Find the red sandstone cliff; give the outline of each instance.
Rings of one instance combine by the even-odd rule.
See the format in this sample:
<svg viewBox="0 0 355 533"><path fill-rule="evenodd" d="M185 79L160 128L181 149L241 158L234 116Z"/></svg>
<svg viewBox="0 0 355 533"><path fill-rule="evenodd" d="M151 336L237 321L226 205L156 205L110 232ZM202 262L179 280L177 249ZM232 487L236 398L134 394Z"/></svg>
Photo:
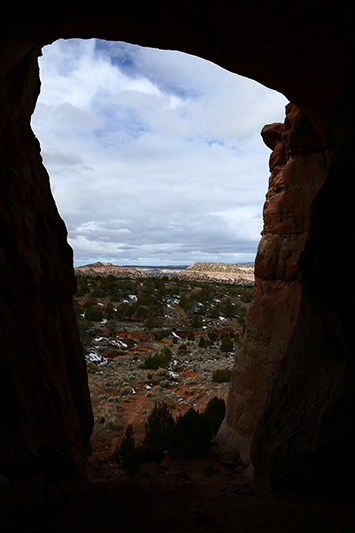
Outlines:
<svg viewBox="0 0 355 533"><path fill-rule="evenodd" d="M237 349L227 405L226 418L219 433L219 438L224 448L235 447L242 453L244 460L249 460L249 451L257 420L274 371L285 353L298 316L301 295L300 272L297 261L304 247L308 234L311 202L326 178L332 158L331 152L326 148L303 113L292 103L286 107L286 122L265 126L261 133L264 141L273 151L270 157L270 179L263 212L264 226L255 263L255 285L253 298L247 314L243 337Z"/></svg>

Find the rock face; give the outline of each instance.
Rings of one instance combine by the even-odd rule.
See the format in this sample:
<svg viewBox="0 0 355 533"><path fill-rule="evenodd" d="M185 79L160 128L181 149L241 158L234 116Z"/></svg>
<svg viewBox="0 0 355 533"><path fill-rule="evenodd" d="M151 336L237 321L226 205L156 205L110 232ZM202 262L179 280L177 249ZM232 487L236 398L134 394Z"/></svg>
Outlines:
<svg viewBox="0 0 355 533"><path fill-rule="evenodd" d="M66 242L66 232L50 192L48 176L41 161L39 144L29 126L39 89L37 60L41 47L61 37L99 37L188 52L200 56L282 92L296 106L289 107L285 125L272 125L263 130L264 141L272 148L270 188L265 205L265 225L256 265L257 284L230 390L224 440L228 438L246 450L260 409L251 454L255 469L277 488L331 487L353 479L355 436L353 411L355 392L354 334L354 278L350 270L344 272L341 287L335 286L332 268L333 260L347 266L354 234L353 205L354 148L353 114L354 30L352 18L339 2L302 0L288 3L253 0L249 2L184 1L178 3L153 1L137 9L136 4L86 5L84 11L79 1L63 2L55 8L43 3L14 1L1 18L0 65L0 161L1 209L0 264L1 368L0 474L22 471L33 461L36 447L51 440L62 446L74 446L83 452L93 426L86 376L71 299L75 287L71 251Z"/></svg>
<svg viewBox="0 0 355 533"><path fill-rule="evenodd" d="M265 126L261 133L264 141L273 151L270 157L270 168L271 174L263 212L264 226L255 263L255 285L253 299L249 307L243 335L236 354L227 407L226 418L219 434L221 445L226 448L237 447L245 461L250 460L249 451L257 420L274 371L284 355L297 319L302 291L298 261L300 254L304 248L308 233L311 203L326 178L332 158L332 152L326 148L302 111L293 104L288 104L285 122Z"/></svg>
<svg viewBox="0 0 355 533"><path fill-rule="evenodd" d="M72 264L72 251L66 242L67 230L57 211L50 189L48 175L42 164L39 144L29 125L39 88L37 62L38 49L27 45L21 62L16 55L20 51L15 47L2 88L0 103L1 129L0 158L1 188L1 221L0 244L1 283L0 310L1 323L0 338L1 367L0 378L0 472L13 475L29 468L36 458L36 451L40 445L53 444L66 450L73 446L83 453L92 428L92 419L85 364L83 358L71 299L76 287Z"/></svg>

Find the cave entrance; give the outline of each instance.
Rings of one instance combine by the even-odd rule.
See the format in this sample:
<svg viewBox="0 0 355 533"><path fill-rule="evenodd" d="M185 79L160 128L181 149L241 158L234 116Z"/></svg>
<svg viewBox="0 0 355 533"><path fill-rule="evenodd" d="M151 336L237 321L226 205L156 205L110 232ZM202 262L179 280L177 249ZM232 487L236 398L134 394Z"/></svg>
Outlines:
<svg viewBox="0 0 355 533"><path fill-rule="evenodd" d="M72 39L58 41L44 48L40 61L41 92L31 124L41 144L44 163L49 172L53 194L69 232L69 242L74 250L75 266L98 261L108 261L121 265L190 265L196 261L234 263L254 261L262 224L262 207L267 187L269 149L262 142L259 131L264 124L284 120L285 97L253 81L233 74L210 62L183 53L144 48L120 42Z"/></svg>
<svg viewBox="0 0 355 533"><path fill-rule="evenodd" d="M230 263L253 262L262 229L262 207L267 189L269 151L259 135L263 124L284 120L286 98L256 82L231 73L210 62L183 53L144 48L118 42L73 39L58 41L44 48L40 64L42 88L31 125L41 143L44 163L49 172L53 194L61 215L66 223L77 266L100 261L123 265L190 265L196 262ZM114 367L105 372L107 387L91 378L91 390L95 405L104 406L104 423L113 429L120 425L116 407L121 394L134 389L128 377L134 370L136 362L127 361L127 379L118 385ZM194 389L195 372L189 361L184 366L184 403L197 398ZM126 328L127 332L115 331L115 346L134 340L134 328ZM163 375L158 378L153 376L145 385L152 388L170 381ZM213 386L216 395L226 398L228 383ZM233 367L233 356L230 352L222 362L221 367ZM96 301L96 306L108 306L106 298ZM142 416L135 401L134 416ZM102 337L98 326L95 337ZM132 289L126 296L136 296ZM100 353L99 339L95 353Z"/></svg>

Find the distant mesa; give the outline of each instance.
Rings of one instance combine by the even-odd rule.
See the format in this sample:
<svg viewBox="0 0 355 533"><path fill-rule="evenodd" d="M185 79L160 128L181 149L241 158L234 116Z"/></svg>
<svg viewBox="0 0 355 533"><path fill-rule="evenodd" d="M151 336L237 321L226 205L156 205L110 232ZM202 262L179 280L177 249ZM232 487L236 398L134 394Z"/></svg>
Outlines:
<svg viewBox="0 0 355 533"><path fill-rule="evenodd" d="M215 263L195 262L193 265L187 268L188 271L218 272L238 273L242 272L249 273L254 271L254 263L239 264L219 263Z"/></svg>
<svg viewBox="0 0 355 533"><path fill-rule="evenodd" d="M193 278L222 280L229 281L237 281L254 282L255 279L254 274L254 263L239 264L217 263L209 263L197 262L179 274L182 276Z"/></svg>
<svg viewBox="0 0 355 533"><path fill-rule="evenodd" d="M207 280L212 279L219 280L234 281L243 280L247 282L254 282L254 263L237 264L215 263L209 263L197 262L190 266L180 266L172 267L162 266L148 267L118 266L111 263L96 262L94 263L74 268L76 275L84 274L113 275L120 277L137 277L149 275L177 275L196 279Z"/></svg>
<svg viewBox="0 0 355 533"><path fill-rule="evenodd" d="M108 275L110 274L118 276L142 276L141 272L137 269L132 267L127 267L114 265L110 263L95 262L95 263L77 267L74 269L76 274L93 274Z"/></svg>

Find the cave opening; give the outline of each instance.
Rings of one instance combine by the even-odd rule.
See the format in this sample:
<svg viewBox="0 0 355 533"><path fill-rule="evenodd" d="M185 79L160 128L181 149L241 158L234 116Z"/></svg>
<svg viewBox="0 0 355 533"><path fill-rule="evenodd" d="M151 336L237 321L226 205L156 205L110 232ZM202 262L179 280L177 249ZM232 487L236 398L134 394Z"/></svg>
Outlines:
<svg viewBox="0 0 355 533"><path fill-rule="evenodd" d="M22 472L33 459L36 444L49 434L82 450L90 435L92 422L82 359L71 301L74 285L71 253L66 243L66 230L55 208L39 153L39 145L28 126L38 92L37 56L42 46L60 37L100 35L105 38L121 38L156 46L171 46L209 58L231 70L243 73L283 92L298 108L288 122L289 157L280 178L300 177L300 208L304 195L312 209L311 235L303 251L301 267L303 284L297 296L302 305L291 327L294 342L288 343L282 328L292 295L293 279L299 272L295 267L305 224L309 230L308 211L293 208L296 197L289 197L289 211L275 210L268 227L277 230L262 244L259 268L258 314L252 316L240 368L246 370L243 383L254 383L261 376L247 364L251 361L260 362L262 371L269 346L276 346L270 331L279 335L283 363L271 362L277 371L266 399L255 436L253 463L276 488L303 489L311 481L315 487L352 484L354 468L353 453L354 431L351 407L353 400L352 286L351 269L344 274L342 283L347 290L333 292L329 299L324 297L333 282L333 256L347 265L348 244L354 238L351 214L353 151L351 120L351 82L353 74L353 47L351 22L339 5L301 5L298 10L256 1L254 6L227 6L211 3L205 6L186 3L183 7L165 3L137 10L134 4L124 8L118 4L109 10L86 6L61 6L61 14L49 7L13 5L3 23L2 57L1 112L4 117L1 168L3 177L2 292L1 308L4 333L2 339L3 370L1 436L1 472ZM248 423L261 413L259 408L248 420L238 403L238 389L234 387L234 411L230 411L229 426L240 433L247 429L250 437L254 430ZM290 233L290 249L277 232L300 222L303 232ZM342 366L331 368L332 349L341 345ZM69 163L81 162L72 151ZM276 194L281 181L274 172ZM342 342L329 343L329 333ZM280 152L272 155L275 163L282 156ZM240 388L241 372L235 382Z"/></svg>
<svg viewBox="0 0 355 533"><path fill-rule="evenodd" d="M229 72L210 62L184 53L145 48L124 43L98 40L69 39L57 41L45 47L39 62L42 88L32 120L32 127L41 144L43 161L49 173L53 195L69 232L68 240L73 249L75 266L101 261L122 265L190 265L195 262L228 263L254 262L262 225L262 207L267 189L269 149L263 142L259 132L264 124L284 121L286 98L254 81Z"/></svg>
<svg viewBox="0 0 355 533"><path fill-rule="evenodd" d="M108 261L121 265L192 265L195 261L230 263L253 262L262 228L262 207L267 189L269 150L260 138L260 130L266 123L283 121L287 101L284 96L253 81L231 73L208 61L179 52L145 48L121 42L71 39L58 41L43 48L43 56L39 59L42 88L32 120L32 127L41 144L44 163L50 174L52 192L69 232L69 242L73 249L75 266L98 261Z"/></svg>

